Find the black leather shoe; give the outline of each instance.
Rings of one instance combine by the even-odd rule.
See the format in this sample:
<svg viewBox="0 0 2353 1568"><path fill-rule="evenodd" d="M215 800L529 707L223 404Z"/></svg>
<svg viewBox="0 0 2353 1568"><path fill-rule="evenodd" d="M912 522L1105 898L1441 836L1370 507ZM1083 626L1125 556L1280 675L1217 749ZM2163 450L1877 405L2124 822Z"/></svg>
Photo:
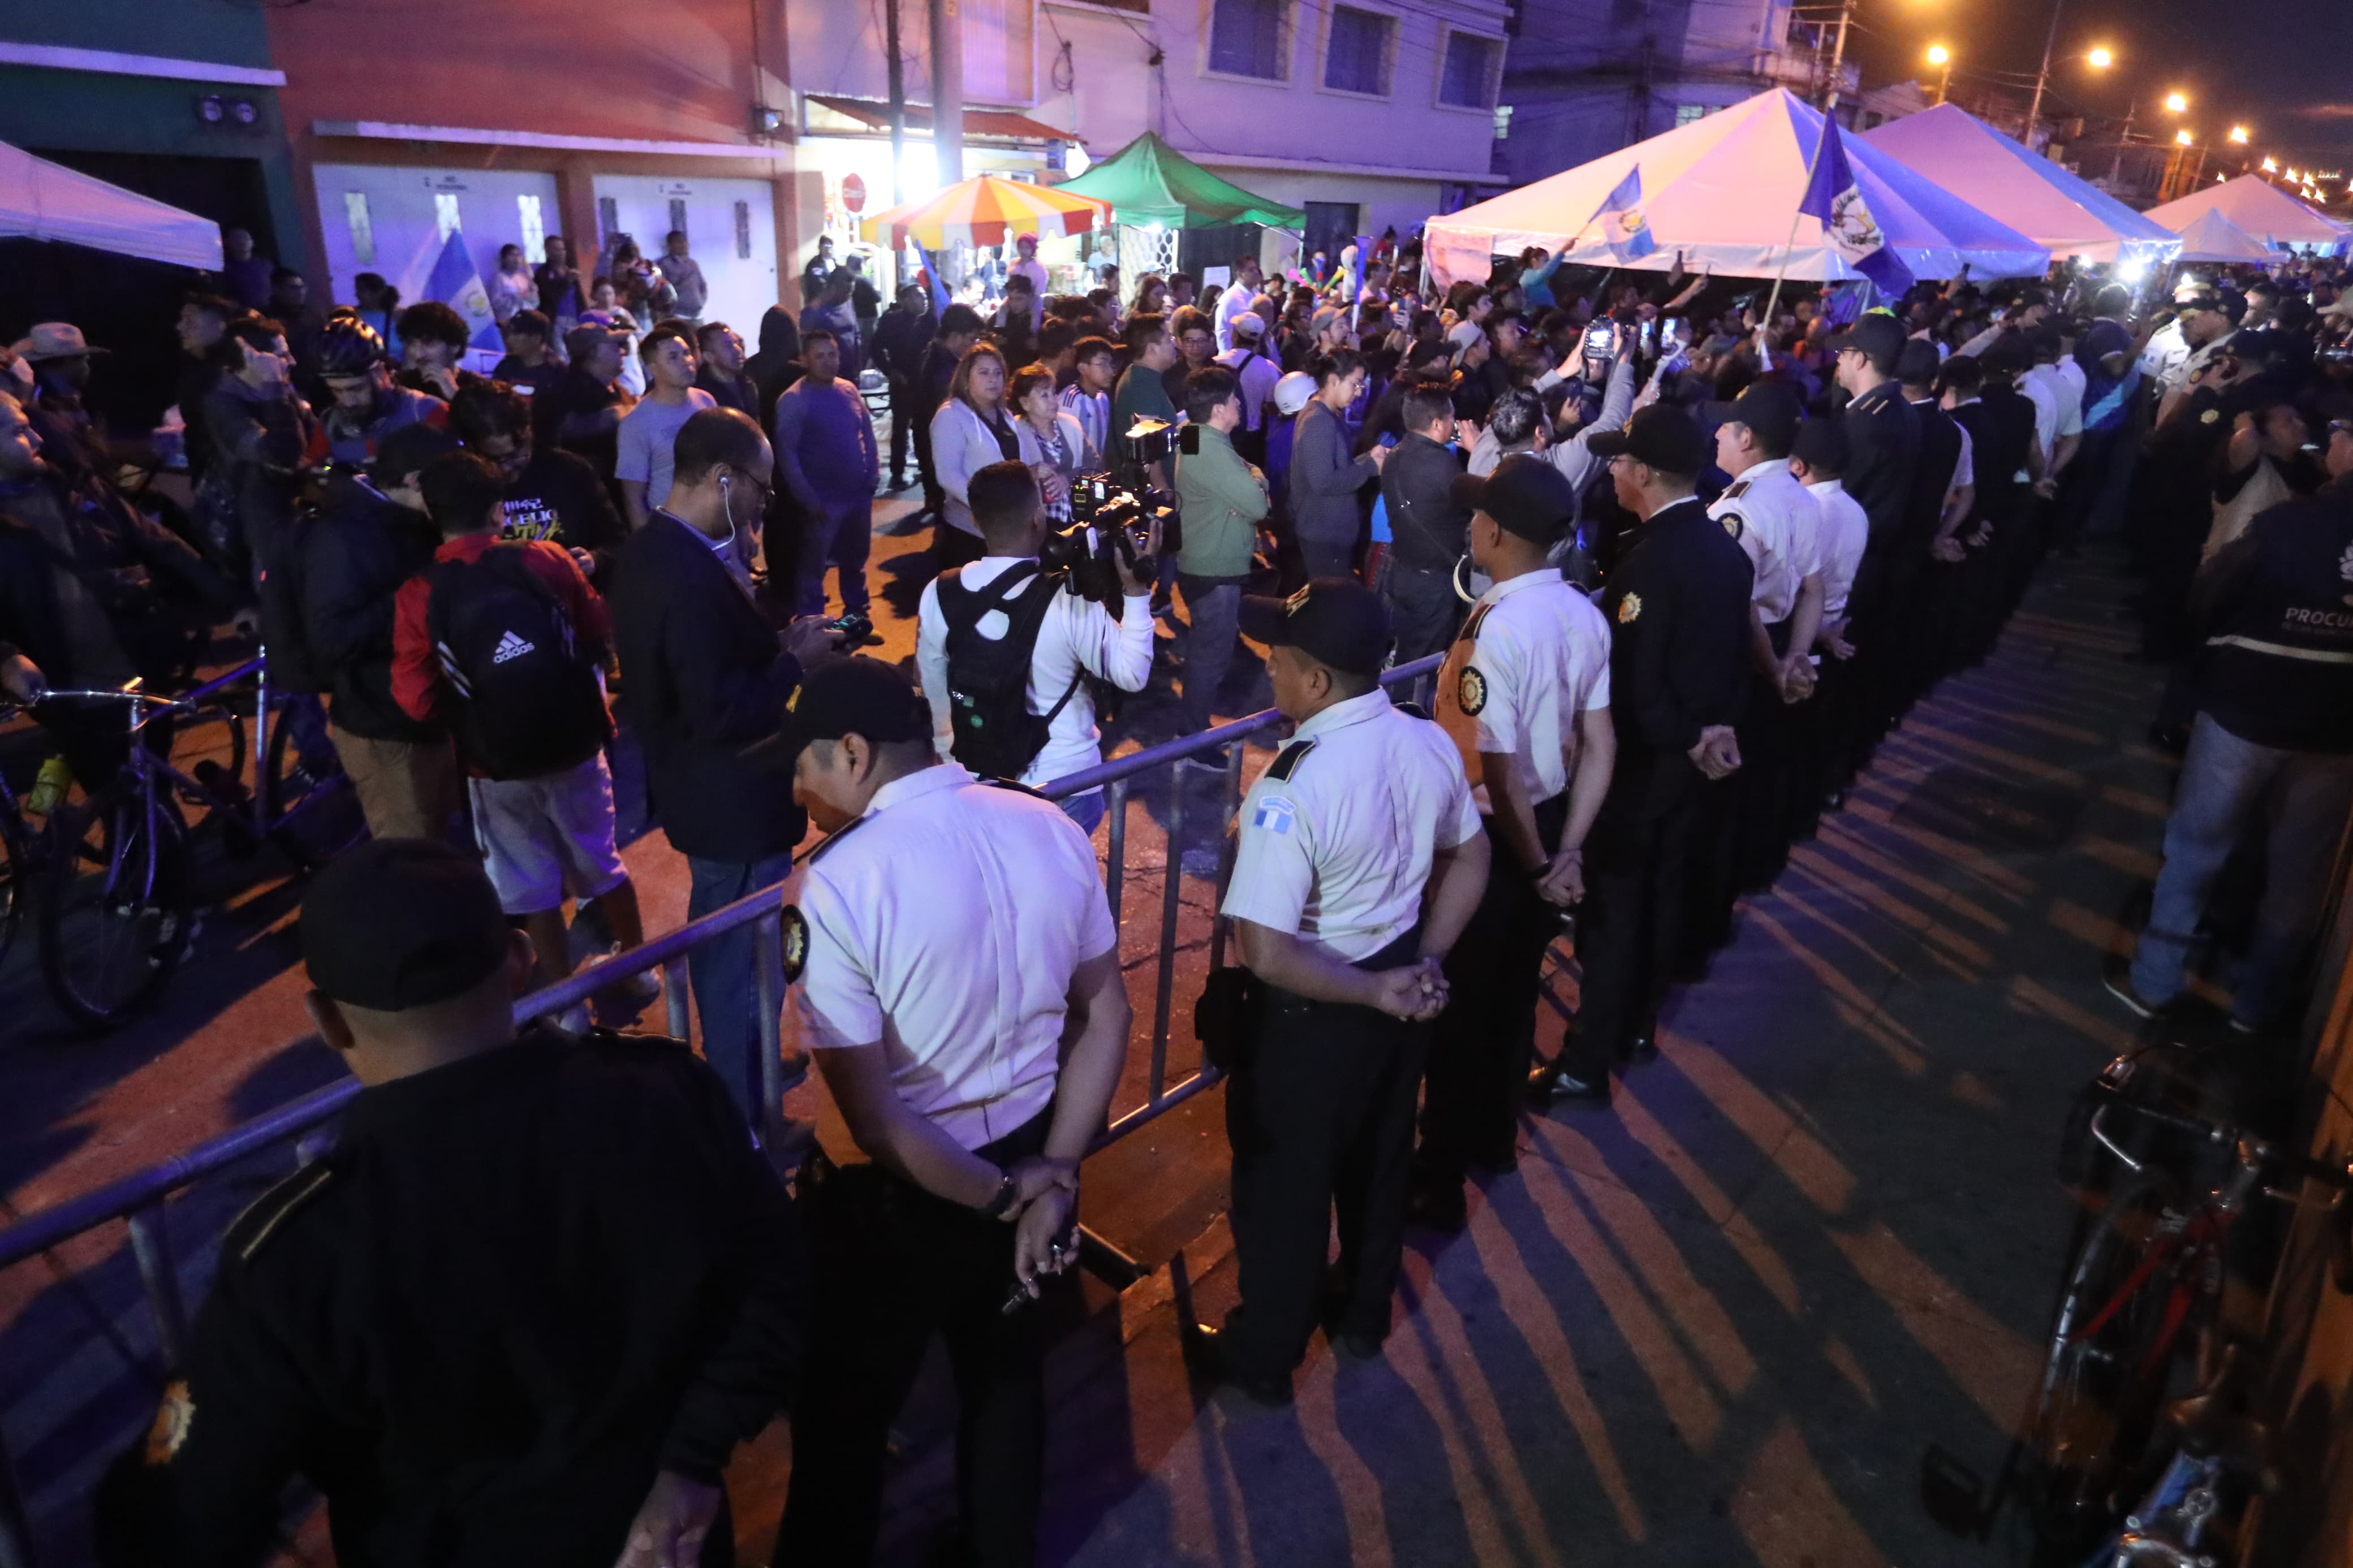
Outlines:
<svg viewBox="0 0 2353 1568"><path fill-rule="evenodd" d="M1630 1064L1640 1065L1655 1059L1660 1053L1654 1036L1648 1032L1636 1037L1630 1042L1626 1054L1626 1059Z"/></svg>
<svg viewBox="0 0 2353 1568"><path fill-rule="evenodd" d="M1335 1334L1327 1334L1327 1341L1336 1357L1352 1362L1363 1362L1377 1359L1382 1354L1384 1342L1380 1336L1367 1333L1342 1332Z"/></svg>
<svg viewBox="0 0 2353 1568"><path fill-rule="evenodd" d="M1294 1397L1290 1377L1247 1378L1236 1375L1227 1363L1220 1328L1194 1321L1179 1329L1184 1356L1187 1368L1203 1380L1229 1386L1250 1403L1270 1409L1288 1407Z"/></svg>

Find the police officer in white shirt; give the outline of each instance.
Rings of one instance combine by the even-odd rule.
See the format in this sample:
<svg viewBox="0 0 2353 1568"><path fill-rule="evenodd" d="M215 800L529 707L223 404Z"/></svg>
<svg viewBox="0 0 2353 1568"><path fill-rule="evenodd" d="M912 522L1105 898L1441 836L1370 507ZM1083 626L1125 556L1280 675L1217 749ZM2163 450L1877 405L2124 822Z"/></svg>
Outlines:
<svg viewBox="0 0 2353 1568"><path fill-rule="evenodd" d="M942 584L953 580L962 612L978 612L973 633L990 643L1034 630L1026 697L1028 711L1044 720L1042 745L1018 772L1018 781L1034 788L1097 765L1103 761L1094 702L1084 678L1097 678L1124 691L1141 691L1150 677L1153 657L1152 581L1119 557L1122 607L1117 616L1057 575L1041 576L1039 559L1047 529L1037 479L1024 464L1008 461L987 466L974 475L967 492L987 554L926 584L919 604L917 664L924 698L931 704L939 753L948 758L964 738L953 732L950 691L951 616L942 604ZM1100 788L1060 803L1062 810L1090 834L1105 813ZM1157 551L1157 522L1145 554Z"/></svg>
<svg viewBox="0 0 2353 1568"><path fill-rule="evenodd" d="M1116 935L1091 844L1065 816L1019 786L984 783L935 755L923 699L896 669L868 658L821 664L807 676L776 742L794 756L794 794L830 839L807 861L798 907L786 911L786 972L797 976L802 1029L854 1147L812 1154L799 1186L817 1283L808 1362L794 1408L794 1467L777 1560L808 1563L867 1563L879 1525L890 1428L935 1332L944 1334L962 1409L958 1458L968 1561L992 1568L1029 1568L1035 1559L1043 1454L1042 1338L1035 1312L1018 1304L1072 1258L1079 1160L1101 1128L1124 1058L1131 1012L1117 961Z"/></svg>
<svg viewBox="0 0 2353 1568"><path fill-rule="evenodd" d="M1745 710L1735 728L1743 765L1727 791L1729 816L1713 849L1725 855L1706 895L1715 902L1693 911L1701 920L1726 918L1736 892L1769 882L1786 854L1787 792L1791 784L1795 725L1789 707L1812 696L1817 674L1808 656L1819 628L1823 594L1818 561L1820 508L1792 476L1787 459L1804 415L1797 393L1783 383L1759 381L1742 392L1716 433L1716 463L1735 479L1709 510L1748 555L1756 573L1751 600L1751 684Z"/></svg>
<svg viewBox="0 0 2353 1568"><path fill-rule="evenodd" d="M1288 600L1246 598L1240 628L1268 647L1275 704L1298 728L1240 806L1237 858L1223 909L1260 995L1258 1022L1241 1037L1227 1093L1232 1209L1241 1300L1219 1330L1194 1324L1186 1335L1188 1357L1260 1404L1283 1404L1320 1316L1335 1346L1352 1355L1375 1355L1390 1327L1390 1300L1401 1257L1417 1097L1429 1030L1447 997L1442 964L1478 903L1488 867L1488 845L1456 751L1438 726L1394 708L1377 682L1392 644L1386 609L1374 591L1349 578L1316 578ZM1326 1259L1335 1203L1340 1224L1339 1289L1326 1301Z"/></svg>
<svg viewBox="0 0 2353 1568"><path fill-rule="evenodd" d="M1617 749L1609 709L1609 626L1593 603L1563 578L1548 552L1573 522L1577 493L1559 470L1539 455L1508 456L1491 476L1458 479L1455 497L1472 510L1469 536L1473 564L1491 580L1453 645L1437 682L1437 719L1461 751L1490 846L1490 873L1479 910L1446 963L1450 999L1432 1042L1410 1214L1416 1222L1446 1231L1465 1221L1464 1178L1470 1170L1506 1171L1516 1164L1516 1110L1531 1068L1543 954L1561 930L1561 911L1583 898L1582 848L1608 791Z"/></svg>

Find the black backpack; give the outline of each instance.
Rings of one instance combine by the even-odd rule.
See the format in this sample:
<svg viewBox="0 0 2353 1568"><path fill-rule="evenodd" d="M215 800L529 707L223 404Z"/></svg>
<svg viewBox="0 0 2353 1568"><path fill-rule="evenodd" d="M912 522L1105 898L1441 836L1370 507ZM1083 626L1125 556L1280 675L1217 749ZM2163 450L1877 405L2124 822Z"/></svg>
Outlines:
<svg viewBox="0 0 2353 1568"><path fill-rule="evenodd" d="M1061 574L1042 573L1036 562L1025 561L1009 567L980 589L967 588L961 580L961 567L943 574L936 584L939 606L947 623L947 677L953 755L981 778L1018 779L1044 748L1052 721L1078 690L1077 678L1046 715L1031 714L1026 696L1035 647L1047 610L1064 586ZM1002 638L986 638L977 632L978 623L991 611L1002 611L1012 624Z"/></svg>
<svg viewBox="0 0 2353 1568"><path fill-rule="evenodd" d="M439 716L451 728L462 756L494 780L514 780L549 775L576 766L599 752L613 732L596 666L577 645L568 616L554 593L533 574L527 562L528 544L494 544L473 562L438 561L429 570L428 630L448 689Z"/></svg>

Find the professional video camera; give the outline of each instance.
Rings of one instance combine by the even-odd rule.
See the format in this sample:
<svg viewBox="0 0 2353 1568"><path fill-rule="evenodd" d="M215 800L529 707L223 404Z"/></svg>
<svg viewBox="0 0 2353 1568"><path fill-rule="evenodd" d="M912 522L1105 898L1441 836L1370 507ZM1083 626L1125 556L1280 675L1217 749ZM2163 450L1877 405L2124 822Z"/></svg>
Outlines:
<svg viewBox="0 0 2353 1568"><path fill-rule="evenodd" d="M1176 514L1158 493L1146 486L1135 487L1143 493L1120 489L1109 474L1087 474L1075 477L1071 500L1073 521L1068 529L1046 537L1039 556L1044 570L1066 572L1075 591L1114 610L1124 596L1117 568L1124 563L1145 580L1157 575L1157 558L1150 553L1154 522L1161 524L1161 550L1175 549Z"/></svg>

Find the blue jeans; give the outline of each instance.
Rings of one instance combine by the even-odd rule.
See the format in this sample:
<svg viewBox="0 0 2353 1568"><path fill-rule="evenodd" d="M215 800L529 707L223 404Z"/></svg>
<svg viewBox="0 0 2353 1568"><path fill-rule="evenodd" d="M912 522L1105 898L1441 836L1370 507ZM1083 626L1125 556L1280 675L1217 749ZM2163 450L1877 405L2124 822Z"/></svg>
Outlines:
<svg viewBox="0 0 2353 1568"><path fill-rule="evenodd" d="M863 498L806 518L797 572L797 614L822 615L826 609L825 575L828 563L839 566L839 589L845 613L867 613L871 605L865 572L871 547L871 498Z"/></svg>
<svg viewBox="0 0 2353 1568"><path fill-rule="evenodd" d="M2164 844L2164 858L2148 920L2134 953L2132 987L2148 1003L2170 1003L2184 987L2186 955L2212 888L2248 820L2273 796L2266 832L2264 889L2252 943L2232 977L2232 1016L2259 1027L2273 1023L2287 1000L2282 994L2320 917L2332 854L2353 801L2353 757L2265 748L2238 738L2201 711L2195 721Z"/></svg>
<svg viewBox="0 0 2353 1568"><path fill-rule="evenodd" d="M1091 836L1105 816L1107 808L1105 792L1099 788L1058 802L1059 808L1085 833Z"/></svg>
<svg viewBox="0 0 2353 1568"><path fill-rule="evenodd" d="M1239 635L1239 612L1243 591L1240 583L1230 579L1196 577L1187 574L1178 578L1189 620L1181 698L1185 732L1194 734L1211 726L1213 701L1231 663Z"/></svg>
<svg viewBox="0 0 2353 1568"><path fill-rule="evenodd" d="M688 968L705 1058L718 1074L750 1127L764 1126L754 927L745 924L691 951ZM763 889L780 883L791 873L791 856L787 851L747 864L688 856L691 881L688 920L698 919Z"/></svg>

